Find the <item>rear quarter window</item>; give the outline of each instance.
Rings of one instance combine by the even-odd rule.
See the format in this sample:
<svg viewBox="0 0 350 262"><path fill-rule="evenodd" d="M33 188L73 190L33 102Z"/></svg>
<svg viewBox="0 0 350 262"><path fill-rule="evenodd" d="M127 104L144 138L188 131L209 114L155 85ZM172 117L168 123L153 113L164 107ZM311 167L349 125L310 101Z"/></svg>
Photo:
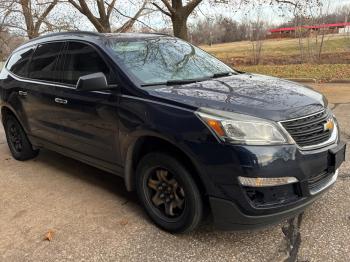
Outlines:
<svg viewBox="0 0 350 262"><path fill-rule="evenodd" d="M11 72L18 76L25 77L27 76L27 72L28 64L33 53L35 49L35 47L30 47L18 51L13 54L9 60L6 66L7 69Z"/></svg>

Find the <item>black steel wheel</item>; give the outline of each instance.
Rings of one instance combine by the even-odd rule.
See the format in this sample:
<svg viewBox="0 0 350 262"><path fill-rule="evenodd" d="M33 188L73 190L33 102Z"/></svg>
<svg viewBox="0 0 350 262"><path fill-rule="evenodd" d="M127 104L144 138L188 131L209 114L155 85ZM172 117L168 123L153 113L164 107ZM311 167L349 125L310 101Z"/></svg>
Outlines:
<svg viewBox="0 0 350 262"><path fill-rule="evenodd" d="M12 116L7 116L4 121L5 132L9 148L14 158L21 161L28 160L34 158L38 155L39 151L33 149L31 144L26 135L22 127L16 118Z"/></svg>
<svg viewBox="0 0 350 262"><path fill-rule="evenodd" d="M193 230L197 227L201 220L203 206L201 196L197 186L191 175L185 167L175 158L166 154L156 153L151 153L143 158L137 168L137 190L139 198L145 208L146 212L159 227L170 232L179 233L188 232Z"/></svg>
<svg viewBox="0 0 350 262"><path fill-rule="evenodd" d="M176 219L182 215L185 207L185 192L182 185L178 182L176 178L170 171L165 169L166 168L159 167L150 172L147 180L146 180L148 189L146 192L148 199L151 199L151 202L155 208L159 211L161 216L164 216L164 219Z"/></svg>

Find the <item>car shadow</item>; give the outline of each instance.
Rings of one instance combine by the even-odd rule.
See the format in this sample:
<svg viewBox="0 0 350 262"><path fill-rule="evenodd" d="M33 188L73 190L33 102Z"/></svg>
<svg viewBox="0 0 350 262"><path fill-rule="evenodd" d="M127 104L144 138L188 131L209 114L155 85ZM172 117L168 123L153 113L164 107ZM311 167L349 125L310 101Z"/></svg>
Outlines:
<svg viewBox="0 0 350 262"><path fill-rule="evenodd" d="M153 226L152 222L144 212L141 205L138 202L136 192L128 192L126 189L123 178L118 176L93 167L79 161L49 150L43 149L39 155L34 161L42 165L49 166L50 170L57 171L61 175L80 180L79 183L85 183L94 187L98 187L104 191L111 193L116 196L116 201L122 201L122 205L126 205L130 208L129 210L134 213L142 219L148 221L149 224ZM253 239L260 235L264 235L268 232L277 230L274 227L266 228L262 230L244 231L222 231L217 229L213 226L211 217L209 215L197 230L188 234L179 235L177 236L183 239L196 239L201 242L205 242L217 238L224 240L237 241L242 241L242 239ZM169 234L163 231L162 231L162 234ZM154 225L154 229L159 230ZM173 237L170 233L168 237Z"/></svg>
<svg viewBox="0 0 350 262"><path fill-rule="evenodd" d="M42 149L38 157L34 161L42 164L49 165L51 169L54 169L65 175L73 177L77 179L81 180L82 183L86 183L95 187L98 187L111 193L122 199L126 199L131 202L137 204L137 199L136 192L128 192L126 189L123 178L117 175L110 173L104 171L74 159L65 156L55 152L44 149Z"/></svg>

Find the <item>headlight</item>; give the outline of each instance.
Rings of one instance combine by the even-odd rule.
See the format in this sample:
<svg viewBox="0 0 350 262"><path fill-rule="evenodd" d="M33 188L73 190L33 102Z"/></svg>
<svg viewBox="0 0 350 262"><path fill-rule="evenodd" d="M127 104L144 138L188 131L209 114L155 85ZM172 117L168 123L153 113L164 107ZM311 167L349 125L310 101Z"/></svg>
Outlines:
<svg viewBox="0 0 350 262"><path fill-rule="evenodd" d="M266 120L250 116L228 112L204 108L200 108L196 113L203 122L222 140L239 144L260 145L283 144L289 143L288 141L277 124L271 121Z"/></svg>

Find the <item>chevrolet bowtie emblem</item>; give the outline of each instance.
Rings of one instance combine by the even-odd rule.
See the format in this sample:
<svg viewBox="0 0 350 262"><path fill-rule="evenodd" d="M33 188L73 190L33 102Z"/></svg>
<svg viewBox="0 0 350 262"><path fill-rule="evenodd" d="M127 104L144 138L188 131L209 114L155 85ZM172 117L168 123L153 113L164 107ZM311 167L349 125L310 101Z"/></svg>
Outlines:
<svg viewBox="0 0 350 262"><path fill-rule="evenodd" d="M334 126L334 122L333 119L329 119L328 118L327 123L324 124L324 131L333 130Z"/></svg>

